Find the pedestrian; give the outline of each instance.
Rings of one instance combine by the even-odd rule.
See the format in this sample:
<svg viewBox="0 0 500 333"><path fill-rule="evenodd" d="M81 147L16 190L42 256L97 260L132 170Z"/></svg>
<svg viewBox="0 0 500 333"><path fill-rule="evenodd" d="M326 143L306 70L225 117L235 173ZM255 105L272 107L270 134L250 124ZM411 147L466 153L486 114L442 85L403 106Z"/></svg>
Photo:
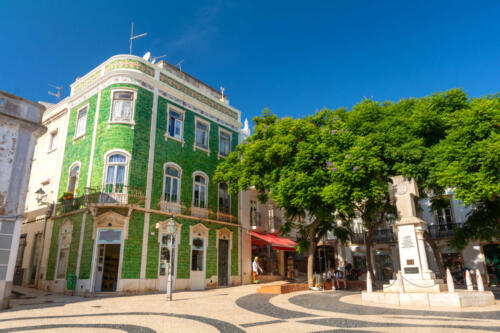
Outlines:
<svg viewBox="0 0 500 333"><path fill-rule="evenodd" d="M339 267L339 269L335 271L335 283L336 289L340 289L340 282L343 282L343 285L345 291L347 288L346 279L344 271L341 269L344 269L344 267Z"/></svg>
<svg viewBox="0 0 500 333"><path fill-rule="evenodd" d="M493 283L491 282L495 281L495 286L499 286L498 277L497 277L495 268L492 262L490 261L487 268L489 279L489 286L491 287Z"/></svg>
<svg viewBox="0 0 500 333"><path fill-rule="evenodd" d="M252 264L252 276L253 280L252 283L259 283L258 276L259 276L259 272L262 273L264 272L258 262L259 260L260 259L256 256Z"/></svg>

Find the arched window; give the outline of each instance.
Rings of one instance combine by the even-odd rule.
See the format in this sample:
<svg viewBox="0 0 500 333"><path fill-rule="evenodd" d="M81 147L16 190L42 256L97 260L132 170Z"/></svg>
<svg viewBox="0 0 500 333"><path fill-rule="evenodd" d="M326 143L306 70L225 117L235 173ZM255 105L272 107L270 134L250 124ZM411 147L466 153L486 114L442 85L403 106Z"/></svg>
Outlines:
<svg viewBox="0 0 500 333"><path fill-rule="evenodd" d="M181 171L179 167L172 165L167 164L165 168L164 181L164 190L163 199L165 202L178 203L179 201L180 193Z"/></svg>
<svg viewBox="0 0 500 333"><path fill-rule="evenodd" d="M75 193L77 189L79 176L80 170L80 166L81 165L77 164L73 166L72 166L70 170L68 184L67 188L67 192L74 193Z"/></svg>
<svg viewBox="0 0 500 333"><path fill-rule="evenodd" d="M193 195L193 206L199 208L207 208L207 192L208 178L202 174L200 173L199 173L194 175L194 183L193 188L194 186Z"/></svg>
<svg viewBox="0 0 500 333"><path fill-rule="evenodd" d="M104 188L104 192L109 193L123 193L124 189L126 173L127 162L127 158L125 155L118 153L114 153L107 158L106 171Z"/></svg>

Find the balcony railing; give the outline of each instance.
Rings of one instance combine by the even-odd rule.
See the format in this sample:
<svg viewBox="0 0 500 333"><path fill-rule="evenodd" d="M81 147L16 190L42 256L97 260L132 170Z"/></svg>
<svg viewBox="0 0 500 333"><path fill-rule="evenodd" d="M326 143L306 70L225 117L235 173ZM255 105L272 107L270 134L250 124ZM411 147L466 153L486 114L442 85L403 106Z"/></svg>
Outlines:
<svg viewBox="0 0 500 333"><path fill-rule="evenodd" d="M428 230L430 234L433 239L438 239L451 238L455 233L456 229L460 228L463 224L464 223L448 223L446 224L440 224L428 225Z"/></svg>
<svg viewBox="0 0 500 333"><path fill-rule="evenodd" d="M120 185L114 188L115 192L106 192L106 190L110 190L110 188L105 188L105 191L98 191L94 188L85 188L85 194L81 196L61 200L56 206L56 215L60 215L66 213L82 209L94 204L113 205L136 205L143 206L145 202L145 197L141 189L131 186Z"/></svg>
<svg viewBox="0 0 500 333"><path fill-rule="evenodd" d="M390 228L384 228L382 229L375 229L373 233L373 237L372 239L374 243L386 243L395 242L396 240L392 229ZM365 240L368 236L368 232L358 232L351 236L351 242L357 244L364 244Z"/></svg>
<svg viewBox="0 0 500 333"><path fill-rule="evenodd" d="M194 207L188 207L179 203L168 202L164 201L160 201L159 206L160 210L163 211L178 215L190 216L205 219L215 220L225 222L233 223L237 224L238 220L237 216L232 215L229 208L225 208L219 207L219 211L213 211L206 208Z"/></svg>

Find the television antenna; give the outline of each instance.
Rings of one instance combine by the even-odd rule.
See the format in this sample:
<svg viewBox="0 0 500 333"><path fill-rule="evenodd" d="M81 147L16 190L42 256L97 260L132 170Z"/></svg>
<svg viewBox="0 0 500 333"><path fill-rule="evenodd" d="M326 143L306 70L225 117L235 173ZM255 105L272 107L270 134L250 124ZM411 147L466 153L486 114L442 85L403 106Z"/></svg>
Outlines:
<svg viewBox="0 0 500 333"><path fill-rule="evenodd" d="M61 97L61 92L63 88L64 87L56 86L51 84L47 84L58 91L57 92L57 93L50 91L48 91L48 94L54 96L58 99L62 98Z"/></svg>
<svg viewBox="0 0 500 333"><path fill-rule="evenodd" d="M129 45L130 47L130 56L132 53L132 44L134 39L137 39L142 37L147 36L147 33L140 34L138 35L134 35L133 28L134 28L134 24L132 21L131 26L131 32Z"/></svg>
<svg viewBox="0 0 500 333"><path fill-rule="evenodd" d="M184 61L184 59L180 61L175 65L175 66L179 68L179 71L182 71L181 65Z"/></svg>
<svg viewBox="0 0 500 333"><path fill-rule="evenodd" d="M153 64L156 63L157 60L162 58L166 57L166 55L162 55L160 56L152 57L152 61L151 61Z"/></svg>

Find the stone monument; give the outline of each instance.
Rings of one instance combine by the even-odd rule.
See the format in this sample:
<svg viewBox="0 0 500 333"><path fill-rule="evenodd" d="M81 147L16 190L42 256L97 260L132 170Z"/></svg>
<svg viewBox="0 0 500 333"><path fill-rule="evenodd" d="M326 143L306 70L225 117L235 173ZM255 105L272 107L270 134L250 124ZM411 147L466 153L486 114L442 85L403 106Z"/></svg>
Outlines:
<svg viewBox="0 0 500 333"><path fill-rule="evenodd" d="M394 192L398 216L398 220L393 227L395 234L397 234L400 260L400 264L404 287L405 292L421 291L434 292L446 291L447 287L442 279L435 280L435 274L429 269L425 241L423 235L427 225L425 221L417 217L415 203L418 196L418 187L413 179L409 180L400 175L393 178L392 192ZM389 284L384 286L384 291L397 291L398 287L392 279Z"/></svg>
<svg viewBox="0 0 500 333"><path fill-rule="evenodd" d="M427 226L426 222L416 216L416 199L419 195L417 185L413 179L409 180L401 175L392 178L393 184L389 186L391 194L395 198L398 215L398 219L393 228L397 235L401 270L397 273L397 280L390 280L389 284L384 285L382 292L372 292L371 281L367 280L367 291L362 293L362 303L386 304L399 306L434 307L454 307L459 308L475 306L487 306L495 304L494 296L491 291L485 292L478 281L478 291L470 290L455 290L451 276L448 269L448 280L446 285L442 279L436 279L434 273L429 269L425 243L423 234Z"/></svg>

